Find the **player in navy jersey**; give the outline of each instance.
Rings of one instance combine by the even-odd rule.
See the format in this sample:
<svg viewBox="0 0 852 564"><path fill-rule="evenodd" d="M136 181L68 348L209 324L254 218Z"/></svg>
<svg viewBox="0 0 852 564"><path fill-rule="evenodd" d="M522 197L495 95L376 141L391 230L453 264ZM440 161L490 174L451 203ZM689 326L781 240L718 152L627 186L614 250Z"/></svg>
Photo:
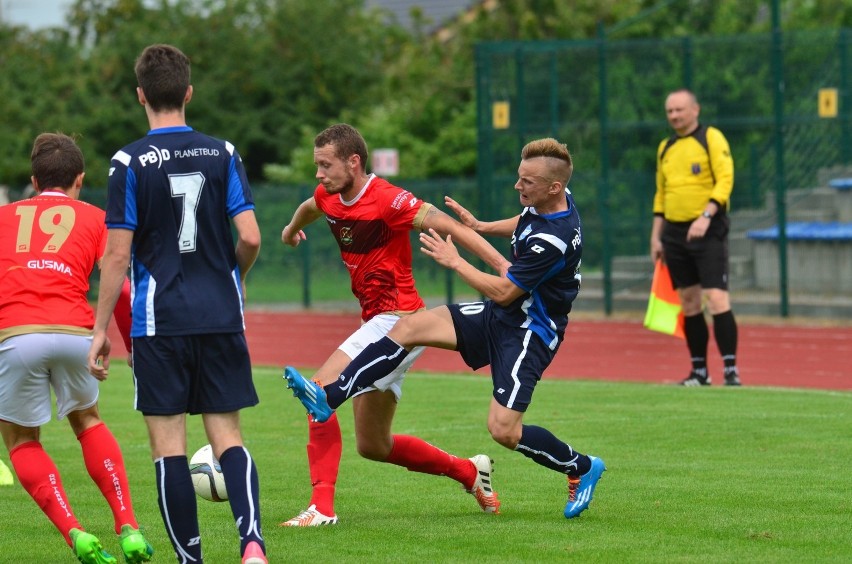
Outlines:
<svg viewBox="0 0 852 564"><path fill-rule="evenodd" d="M475 370L490 364L492 372L493 392L488 420L489 431L498 444L527 456L539 464L567 476L568 498L563 515L572 519L586 509L606 465L600 458L581 454L542 427L523 424L523 416L530 403L535 386L554 357L563 338L572 304L579 291L582 238L580 217L567 186L574 169L568 147L551 138L533 141L523 148L515 188L525 209L513 219L479 223L469 212L447 197L446 202L465 224L484 234L512 237L512 264L505 275L497 276L480 271L460 256L449 235L445 240L433 230L421 234L422 251L446 268L452 269L473 288L489 299L485 301L441 306L402 318L383 338L366 347L341 374L339 380L323 385L302 379L296 389L298 398L320 420L331 415L342 402L394 369L414 347L425 345L459 351L466 363Z"/></svg>
<svg viewBox="0 0 852 564"><path fill-rule="evenodd" d="M88 358L90 372L103 379L108 374L110 345L106 336L107 322L115 304L127 264L131 264L133 365L136 388L135 408L143 414L150 436L161 515L179 561L203 561L196 502L186 456L186 414L201 414L207 436L221 465L241 543L242 563L267 563L261 530L258 478L253 459L243 444L238 410L258 404L244 332L243 306L246 274L254 264L261 244L251 192L239 154L231 144L195 131L185 123L185 107L192 95L189 58L171 45L151 45L136 59L137 94L151 125L147 136L117 151L111 162L106 219L108 232L92 346ZM232 237L232 222L237 232L236 249Z"/></svg>

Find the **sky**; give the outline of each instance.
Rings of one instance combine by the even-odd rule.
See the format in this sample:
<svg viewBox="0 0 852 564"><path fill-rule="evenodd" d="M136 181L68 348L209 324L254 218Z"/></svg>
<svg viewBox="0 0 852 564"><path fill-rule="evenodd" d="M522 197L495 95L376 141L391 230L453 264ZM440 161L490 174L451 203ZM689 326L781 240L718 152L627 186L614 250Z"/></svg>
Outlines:
<svg viewBox="0 0 852 564"><path fill-rule="evenodd" d="M65 17L68 8L73 4L73 0L0 0L0 17L4 21L16 25L26 25L34 29L64 25Z"/></svg>
<svg viewBox="0 0 852 564"><path fill-rule="evenodd" d="M73 0L0 0L0 20L16 25L25 25L33 29L60 26L64 25L67 10L73 4ZM381 5L395 13L404 26L408 21L408 10L411 4L418 4L422 6L428 16L435 23L439 23L474 3L470 0L368 0L367 5Z"/></svg>

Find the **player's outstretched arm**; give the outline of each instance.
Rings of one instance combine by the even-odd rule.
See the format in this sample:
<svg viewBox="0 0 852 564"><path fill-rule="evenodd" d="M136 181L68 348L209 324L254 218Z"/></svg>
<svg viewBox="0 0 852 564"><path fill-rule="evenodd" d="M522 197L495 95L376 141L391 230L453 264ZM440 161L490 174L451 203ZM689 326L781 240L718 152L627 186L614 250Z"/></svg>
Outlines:
<svg viewBox="0 0 852 564"><path fill-rule="evenodd" d="M500 275L505 275L511 263L486 240L474 230L454 219L432 205L425 216L421 225L422 231L433 230L444 236L451 235L458 244L484 261Z"/></svg>
<svg viewBox="0 0 852 564"><path fill-rule="evenodd" d="M444 240L436 230L430 228L428 232L420 233L421 251L435 260L438 264L454 271L472 288L484 296L500 305L506 306L519 297L526 292L516 285L506 276L497 276L480 271L459 255L458 251L452 241L451 235Z"/></svg>
<svg viewBox="0 0 852 564"><path fill-rule="evenodd" d="M322 216L323 212L318 207L314 198L312 197L300 204L287 226L283 229L281 238L283 243L290 246L295 247L302 241L306 239L306 236L302 229Z"/></svg>
<svg viewBox="0 0 852 564"><path fill-rule="evenodd" d="M505 219L488 222L484 222L477 219L472 213L450 197L445 195L444 201L446 206L454 212L458 217L460 222L480 234L510 238L513 233L518 221L520 215Z"/></svg>

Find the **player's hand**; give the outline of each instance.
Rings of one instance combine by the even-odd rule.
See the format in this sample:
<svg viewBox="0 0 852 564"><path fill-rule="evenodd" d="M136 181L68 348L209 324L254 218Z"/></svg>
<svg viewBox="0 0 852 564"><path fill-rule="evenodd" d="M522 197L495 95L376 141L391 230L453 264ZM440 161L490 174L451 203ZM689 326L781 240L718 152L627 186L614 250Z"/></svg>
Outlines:
<svg viewBox="0 0 852 564"><path fill-rule="evenodd" d="M472 213L457 202L448 196L444 196L444 204L455 213L461 223L475 231L479 228L479 221Z"/></svg>
<svg viewBox="0 0 852 564"><path fill-rule="evenodd" d="M87 358L87 364L89 372L97 379L102 381L107 379L110 360L109 356L111 348L111 344L105 332L95 332L93 339Z"/></svg>
<svg viewBox="0 0 852 564"><path fill-rule="evenodd" d="M298 246L301 241L306 240L306 236L303 230L299 230L295 233L290 230L290 226L288 224L282 231L281 239L283 243L288 245L294 247Z"/></svg>
<svg viewBox="0 0 852 564"><path fill-rule="evenodd" d="M434 229L430 228L427 233L423 231L420 235L421 251L432 258L439 264L449 269L455 269L461 259L457 249L453 243L450 235L444 240Z"/></svg>

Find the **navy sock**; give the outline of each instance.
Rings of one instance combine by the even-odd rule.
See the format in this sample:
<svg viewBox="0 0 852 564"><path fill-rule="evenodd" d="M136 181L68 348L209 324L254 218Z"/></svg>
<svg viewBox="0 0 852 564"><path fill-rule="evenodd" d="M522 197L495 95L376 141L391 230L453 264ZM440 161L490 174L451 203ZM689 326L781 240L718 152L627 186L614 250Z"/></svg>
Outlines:
<svg viewBox="0 0 852 564"><path fill-rule="evenodd" d="M365 348L344 370L338 380L324 387L327 397L327 402L332 409L336 409L349 398L357 392L370 386L380 379L388 375L400 365L409 352L390 338L385 336Z"/></svg>
<svg viewBox="0 0 852 564"><path fill-rule="evenodd" d="M200 562L202 558L200 535L197 514L197 502L189 470L187 456L162 457L155 461L156 483L158 494L158 502L163 522L179 560Z"/></svg>
<svg viewBox="0 0 852 564"><path fill-rule="evenodd" d="M687 344L691 357L693 371L703 377L707 378L707 367L706 363L707 349L709 338L709 332L703 312L698 314L684 317L684 330Z"/></svg>
<svg viewBox="0 0 852 564"><path fill-rule="evenodd" d="M233 446L224 451L219 459L228 494L228 499L239 533L241 541L241 555L245 550L246 546L249 542L256 541L265 550L265 544L262 536L259 501L259 487L257 469L247 449L241 446Z"/></svg>
<svg viewBox="0 0 852 564"><path fill-rule="evenodd" d="M522 425L522 437L515 450L539 464L555 471L572 476L578 476L587 473L591 467L591 460L585 455L576 452L567 444L561 441L549 431L541 427L530 425Z"/></svg>

